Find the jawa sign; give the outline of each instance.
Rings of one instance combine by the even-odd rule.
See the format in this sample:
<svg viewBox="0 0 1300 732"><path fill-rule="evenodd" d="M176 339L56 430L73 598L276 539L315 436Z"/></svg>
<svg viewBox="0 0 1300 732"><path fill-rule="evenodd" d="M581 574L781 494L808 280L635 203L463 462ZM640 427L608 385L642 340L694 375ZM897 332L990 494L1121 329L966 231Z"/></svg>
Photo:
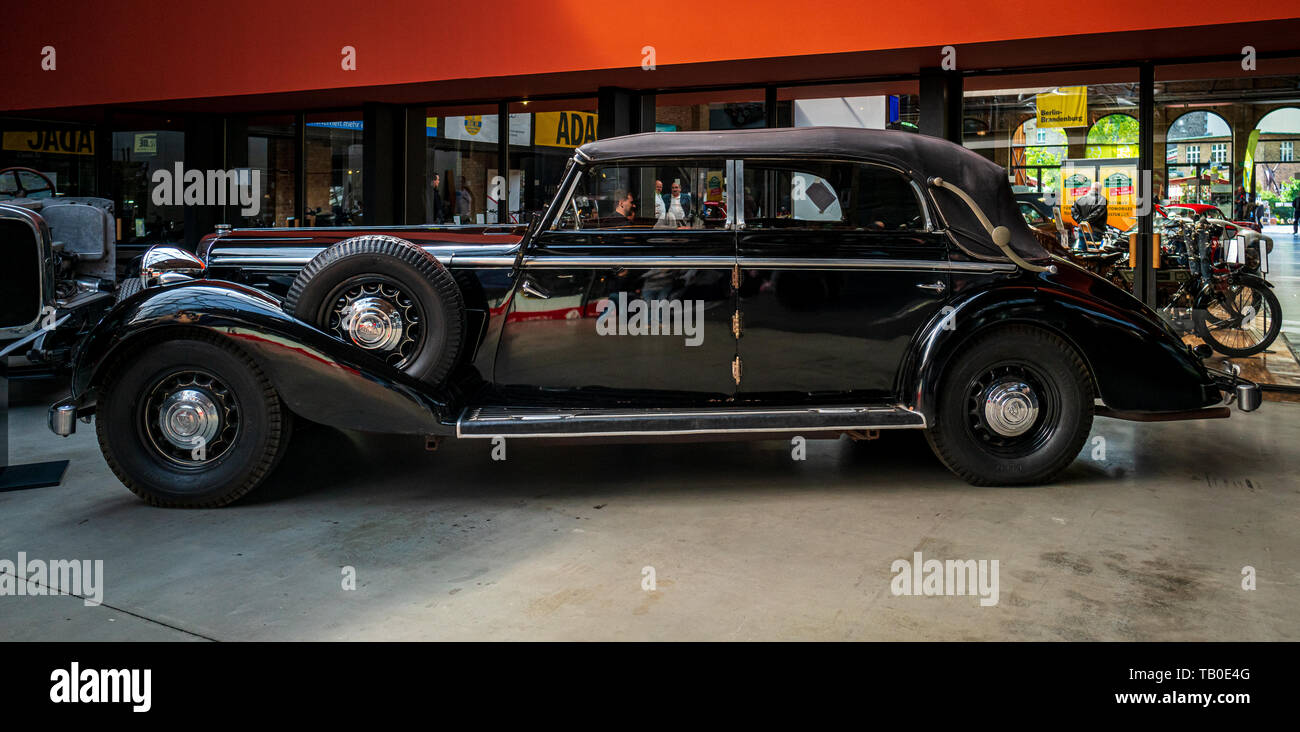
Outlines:
<svg viewBox="0 0 1300 732"><path fill-rule="evenodd" d="M90 130L46 130L29 132L21 131L7 131L3 133L3 149L8 151L86 155L94 155L93 134Z"/></svg>
<svg viewBox="0 0 1300 732"><path fill-rule="evenodd" d="M534 143L539 146L565 147L572 148L596 140L597 114L586 112L567 111L565 112L544 112L535 114L535 132Z"/></svg>

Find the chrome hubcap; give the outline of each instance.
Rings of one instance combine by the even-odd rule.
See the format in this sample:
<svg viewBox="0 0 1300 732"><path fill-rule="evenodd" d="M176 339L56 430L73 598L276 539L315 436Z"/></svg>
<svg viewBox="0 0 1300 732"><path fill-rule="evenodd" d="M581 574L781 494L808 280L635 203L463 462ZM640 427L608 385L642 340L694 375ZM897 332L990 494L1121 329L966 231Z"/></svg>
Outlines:
<svg viewBox="0 0 1300 732"><path fill-rule="evenodd" d="M346 283L334 297L327 313L327 327L339 336L362 348L373 352L397 368L405 368L411 359L417 355L420 342L425 338L423 312L412 298L392 283L381 281L364 281L355 284Z"/></svg>
<svg viewBox="0 0 1300 732"><path fill-rule="evenodd" d="M372 350L392 350L400 344L404 336L402 316L396 308L386 300L376 297L364 297L345 306L340 313L341 326L358 346Z"/></svg>
<svg viewBox="0 0 1300 732"><path fill-rule="evenodd" d="M179 448L190 448L200 444L206 445L213 442L220 428L221 421L216 403L206 394L196 389L183 389L172 394L165 399L159 411L159 426L162 436L173 445Z"/></svg>
<svg viewBox="0 0 1300 732"><path fill-rule="evenodd" d="M1038 398L1030 386L1022 381L1001 381L990 386L984 396L984 417L989 427L998 434L1007 437L1014 437L1024 434L1033 426L1038 416L1039 408Z"/></svg>

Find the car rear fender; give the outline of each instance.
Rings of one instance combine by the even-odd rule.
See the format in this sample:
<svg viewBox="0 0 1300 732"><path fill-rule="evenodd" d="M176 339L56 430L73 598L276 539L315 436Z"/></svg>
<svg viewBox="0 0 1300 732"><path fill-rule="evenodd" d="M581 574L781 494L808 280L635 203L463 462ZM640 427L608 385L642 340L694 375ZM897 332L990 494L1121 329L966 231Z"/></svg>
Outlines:
<svg viewBox="0 0 1300 732"><path fill-rule="evenodd" d="M1145 316L1140 303L1130 298L1132 307L1094 297L1088 293L1054 284L1046 276L1021 278L1017 284L982 290L952 302L914 339L899 376L899 392L907 403L933 421L935 395L946 368L964 346L1002 326L1026 325L1052 332L1070 345L1083 359L1093 378L1095 392L1105 405L1116 411L1165 412L1199 409L1219 402L1222 396L1209 373L1185 344Z"/></svg>

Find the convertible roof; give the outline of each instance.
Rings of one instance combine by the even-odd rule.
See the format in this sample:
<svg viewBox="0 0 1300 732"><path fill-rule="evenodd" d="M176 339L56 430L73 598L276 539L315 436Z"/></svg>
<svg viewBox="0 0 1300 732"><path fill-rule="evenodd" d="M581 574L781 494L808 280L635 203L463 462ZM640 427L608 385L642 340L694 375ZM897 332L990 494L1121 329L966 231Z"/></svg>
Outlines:
<svg viewBox="0 0 1300 732"><path fill-rule="evenodd" d="M604 139L584 145L577 150L585 159L595 162L617 159L692 156L734 157L738 156L793 155L841 156L869 159L887 159L909 168L922 158L941 153L946 147L957 147L941 139L908 132L836 127L804 127L711 131L655 132Z"/></svg>
<svg viewBox="0 0 1300 732"><path fill-rule="evenodd" d="M1025 260L1042 260L1050 257L1028 228L1013 197L1005 169L973 151L943 139L911 132L834 127L808 127L741 130L664 132L646 133L605 139L583 145L576 152L582 161L597 163L610 161L692 156L709 156L719 158L756 157L841 157L889 164L910 171L922 179L938 176L964 189L980 206L994 224L1006 226L1012 233L1010 245ZM1007 261L969 208L948 190L930 189L960 247L978 259Z"/></svg>

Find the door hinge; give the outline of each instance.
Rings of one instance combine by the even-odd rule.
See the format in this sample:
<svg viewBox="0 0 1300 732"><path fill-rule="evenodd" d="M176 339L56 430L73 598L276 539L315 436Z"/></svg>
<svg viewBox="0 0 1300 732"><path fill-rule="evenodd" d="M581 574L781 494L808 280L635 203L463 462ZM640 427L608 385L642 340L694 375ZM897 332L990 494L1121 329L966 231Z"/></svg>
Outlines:
<svg viewBox="0 0 1300 732"><path fill-rule="evenodd" d="M732 363L732 373L733 379L736 385L739 386L741 382L742 370L741 359L739 355L736 355Z"/></svg>
<svg viewBox="0 0 1300 732"><path fill-rule="evenodd" d="M734 290L738 290L741 283L742 274L738 262L733 267L731 279L731 285Z"/></svg>
<svg viewBox="0 0 1300 732"><path fill-rule="evenodd" d="M733 313L732 320L732 332L734 338L739 339L742 331L741 314L739 310Z"/></svg>

